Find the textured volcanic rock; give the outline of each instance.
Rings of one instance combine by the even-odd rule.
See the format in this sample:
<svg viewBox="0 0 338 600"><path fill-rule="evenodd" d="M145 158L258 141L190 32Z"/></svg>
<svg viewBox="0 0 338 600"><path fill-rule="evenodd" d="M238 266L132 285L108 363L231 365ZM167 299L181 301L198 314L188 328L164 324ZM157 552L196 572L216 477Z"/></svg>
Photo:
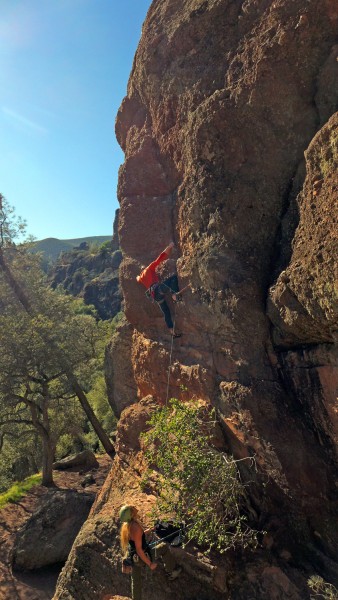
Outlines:
<svg viewBox="0 0 338 600"><path fill-rule="evenodd" d="M338 245L338 179L337 175L338 159L338 113L336 113L315 136L305 154L306 162L306 176L303 188L297 199L300 217L299 225L294 236L291 260L286 268L279 276L275 285L269 290L268 313L274 325L273 338L278 350L282 375L286 385L302 409L304 418L315 432L321 444L334 455L338 449L338 406L337 401L338 379L338 353L337 349L338 327L337 253Z"/></svg>
<svg viewBox="0 0 338 600"><path fill-rule="evenodd" d="M147 15L127 91L117 118L116 133L126 157L119 176L120 219L119 230L123 259L120 271L127 320L112 342L115 355L125 356L125 367L120 369L121 358L111 366L118 415L124 407L120 423L115 463L90 521L84 527L61 577L55 599L96 598L101 592L126 594L130 590L117 565L116 516L120 505L126 501L136 503L145 517L154 500L153 491L141 488L144 461L138 435L145 426L150 404L166 401L171 343L158 307L147 300L134 278L172 239L176 242L180 285L191 285L176 313L177 326L185 335L174 343L168 393L181 399L201 398L217 407L226 443L237 458L255 456L257 472L241 463L242 478L250 483L250 496L258 527L266 531L261 549L243 556L210 557L209 568L186 566L204 558L192 549L181 559L183 570L181 586L168 587L160 571L153 574L146 596L152 600L232 597L238 600L309 599L306 577L315 572L338 585L337 473L336 338L337 307L333 295L334 235L334 204L336 200L337 122L333 114L338 105L337 44L338 7L332 2L292 0L155 0Z"/></svg>
<svg viewBox="0 0 338 600"><path fill-rule="evenodd" d="M107 391L109 402L116 416L120 416L123 409L130 405L132 399L137 399L137 389L133 374L131 355L133 333L133 329L123 316L117 326L116 331L106 348L105 365L105 375L107 386Z"/></svg>
<svg viewBox="0 0 338 600"><path fill-rule="evenodd" d="M302 191L298 198L300 221L294 237L292 255L289 265L280 275L276 283L270 291L269 316L276 326L274 338L276 344L287 347L294 345L307 344L334 343L338 336L338 318L337 279L337 271L338 179L337 175L338 157L338 114L337 112L315 136L305 154L307 171Z"/></svg>

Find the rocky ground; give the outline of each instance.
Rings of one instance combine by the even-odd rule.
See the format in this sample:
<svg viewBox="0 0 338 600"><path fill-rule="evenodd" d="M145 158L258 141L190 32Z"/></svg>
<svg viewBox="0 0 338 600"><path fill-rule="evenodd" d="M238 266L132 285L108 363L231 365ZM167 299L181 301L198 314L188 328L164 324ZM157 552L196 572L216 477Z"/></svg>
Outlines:
<svg viewBox="0 0 338 600"><path fill-rule="evenodd" d="M62 565L57 565L29 573L13 573L11 567L11 554L16 533L39 507L43 498L48 490L41 486L36 486L17 503L7 505L0 512L0 600L50 600L53 596L58 578ZM69 489L81 492L98 492L101 488L111 465L111 459L105 455L98 458L100 468L94 472L95 483L84 488L80 485L85 476L74 469L55 473L55 480L57 487L61 490Z"/></svg>

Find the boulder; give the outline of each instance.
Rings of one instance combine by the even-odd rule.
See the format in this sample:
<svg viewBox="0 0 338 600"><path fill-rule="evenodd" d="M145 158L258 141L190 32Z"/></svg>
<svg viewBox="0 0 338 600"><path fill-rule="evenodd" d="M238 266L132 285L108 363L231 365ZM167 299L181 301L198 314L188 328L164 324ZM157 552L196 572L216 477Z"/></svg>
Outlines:
<svg viewBox="0 0 338 600"><path fill-rule="evenodd" d="M64 470L78 467L82 470L96 469L100 466L93 452L87 449L82 452L78 454L69 456L57 462L53 463L53 469L58 470Z"/></svg>
<svg viewBox="0 0 338 600"><path fill-rule="evenodd" d="M13 568L19 570L31 570L62 562L66 560L75 539L80 529L87 517L95 498L95 493L80 493L75 491L65 490L59 491L49 490L44 499L40 509L30 517L23 527L18 531L13 548L12 563Z"/></svg>

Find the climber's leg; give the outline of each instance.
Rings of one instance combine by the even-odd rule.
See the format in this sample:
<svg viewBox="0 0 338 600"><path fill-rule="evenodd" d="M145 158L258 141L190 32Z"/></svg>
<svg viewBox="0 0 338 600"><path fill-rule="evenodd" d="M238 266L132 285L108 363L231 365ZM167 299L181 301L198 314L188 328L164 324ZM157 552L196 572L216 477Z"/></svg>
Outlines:
<svg viewBox="0 0 338 600"><path fill-rule="evenodd" d="M169 307L164 297L164 294L171 291L171 288L164 282L160 284L155 288L154 299L158 304L164 316L166 324L171 334L175 337L181 337L181 333L174 333L174 326L171 315ZM177 281L177 275L172 277L176 277Z"/></svg>
<svg viewBox="0 0 338 600"><path fill-rule="evenodd" d="M161 300L158 304L164 316L167 327L171 330L173 330L173 323L169 307L166 301L165 300Z"/></svg>
<svg viewBox="0 0 338 600"><path fill-rule="evenodd" d="M170 277L163 281L163 285L165 285L170 289L172 293L176 293L179 291L178 278L176 274L172 275Z"/></svg>
<svg viewBox="0 0 338 600"><path fill-rule="evenodd" d="M176 561L174 557L170 551L169 545L164 542L162 542L155 547L155 558L156 560L161 557L164 565L165 570L171 580L175 579L180 575L181 571L181 567L177 566Z"/></svg>
<svg viewBox="0 0 338 600"><path fill-rule="evenodd" d="M131 578L131 587L132 599L135 600L142 600L142 567L136 564L133 565L133 566Z"/></svg>

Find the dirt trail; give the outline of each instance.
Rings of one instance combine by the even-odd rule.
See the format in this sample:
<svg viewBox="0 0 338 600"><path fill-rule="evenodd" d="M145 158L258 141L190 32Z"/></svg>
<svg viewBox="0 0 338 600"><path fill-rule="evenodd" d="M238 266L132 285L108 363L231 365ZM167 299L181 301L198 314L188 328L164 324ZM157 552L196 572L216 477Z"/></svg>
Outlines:
<svg viewBox="0 0 338 600"><path fill-rule="evenodd" d="M48 490L41 486L35 486L30 492L17 503L8 505L0 510L0 600L51 600L54 593L58 576L63 565L56 565L29 573L13 573L11 567L11 553L16 533L39 507L42 498ZM86 491L99 492L112 463L110 458L106 455L98 458L100 466L98 470L93 472L96 483L84 489L81 485L84 475L74 470L54 473L55 483L59 489L72 489L80 491Z"/></svg>

